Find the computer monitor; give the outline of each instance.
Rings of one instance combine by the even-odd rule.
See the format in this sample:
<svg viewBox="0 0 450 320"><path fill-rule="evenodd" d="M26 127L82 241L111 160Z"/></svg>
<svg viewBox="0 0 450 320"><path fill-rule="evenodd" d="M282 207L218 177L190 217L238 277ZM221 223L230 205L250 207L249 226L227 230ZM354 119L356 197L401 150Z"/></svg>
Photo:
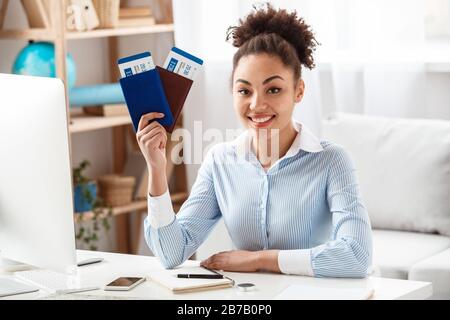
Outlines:
<svg viewBox="0 0 450 320"><path fill-rule="evenodd" d="M64 84L59 79L0 74L0 257L40 268L69 273L76 269L76 258L71 171Z"/></svg>

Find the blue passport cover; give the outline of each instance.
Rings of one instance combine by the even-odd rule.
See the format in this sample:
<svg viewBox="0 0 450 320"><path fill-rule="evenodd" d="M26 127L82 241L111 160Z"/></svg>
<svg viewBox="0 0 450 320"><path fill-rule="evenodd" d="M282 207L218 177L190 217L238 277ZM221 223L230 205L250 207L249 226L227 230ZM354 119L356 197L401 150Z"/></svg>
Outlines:
<svg viewBox="0 0 450 320"><path fill-rule="evenodd" d="M120 83L131 118L136 133L138 130L138 126L141 116L144 114L152 112L158 112L163 113L166 117L159 119L155 119L163 126L171 126L174 121L172 113L163 89L161 80L157 69L153 69L148 71L120 79Z"/></svg>

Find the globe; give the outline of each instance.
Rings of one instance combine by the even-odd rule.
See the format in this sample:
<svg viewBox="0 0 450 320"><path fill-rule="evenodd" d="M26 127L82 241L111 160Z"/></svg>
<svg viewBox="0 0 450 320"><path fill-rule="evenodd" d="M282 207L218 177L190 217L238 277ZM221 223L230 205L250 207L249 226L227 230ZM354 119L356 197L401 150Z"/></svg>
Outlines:
<svg viewBox="0 0 450 320"><path fill-rule="evenodd" d="M53 43L43 42L36 42L28 45L20 51L14 63L12 71L15 74L48 77L56 77L55 58L55 51ZM72 57L69 53L66 58L66 69L68 81L67 82L68 88L72 88L75 84L76 80L76 67Z"/></svg>

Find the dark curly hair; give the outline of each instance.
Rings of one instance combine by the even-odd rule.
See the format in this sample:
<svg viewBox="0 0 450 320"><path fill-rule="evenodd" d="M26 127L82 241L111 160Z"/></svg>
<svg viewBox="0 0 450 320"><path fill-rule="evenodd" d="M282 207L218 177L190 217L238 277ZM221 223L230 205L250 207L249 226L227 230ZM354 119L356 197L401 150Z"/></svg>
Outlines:
<svg viewBox="0 0 450 320"><path fill-rule="evenodd" d="M279 57L285 66L290 67L294 73L294 80L300 79L301 75L301 65L311 69L315 67L313 53L318 43L309 25L305 24L303 18L298 18L296 11L290 13L283 9L275 10L271 4L265 3L266 8L257 9L255 5L253 7L255 11L250 14L243 20L239 19L239 26L230 26L227 31L226 41L232 40L232 45L239 48L235 54L233 60L233 67L232 78L236 67L241 58L248 55L265 53L271 55Z"/></svg>

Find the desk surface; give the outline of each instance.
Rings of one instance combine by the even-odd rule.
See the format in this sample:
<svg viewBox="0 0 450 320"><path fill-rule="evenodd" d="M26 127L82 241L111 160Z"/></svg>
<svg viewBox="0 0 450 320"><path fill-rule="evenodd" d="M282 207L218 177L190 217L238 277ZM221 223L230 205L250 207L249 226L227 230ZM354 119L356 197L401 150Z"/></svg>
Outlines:
<svg viewBox="0 0 450 320"><path fill-rule="evenodd" d="M426 299L432 295L432 285L428 282L411 281L374 277L363 279L316 278L278 274L256 273L245 273L225 272L223 273L236 281L236 283L249 282L255 284L256 290L249 292L241 292L235 288L231 288L190 293L174 294L169 290L150 280L147 281L128 292L108 291L99 290L62 296L57 296L61 299L85 298L90 299L166 299L205 300L215 299L219 300L264 299L272 299L289 286L297 284L322 287L345 288L373 288L375 291L372 299ZM101 257L105 259L102 263L84 266L80 268L81 281L85 285L102 287L119 276L146 276L150 270L163 270L163 268L155 257L96 252L77 250L79 260L92 257ZM45 296L43 292L12 296L3 299L38 299ZM186 264L199 264L196 262L187 260Z"/></svg>

